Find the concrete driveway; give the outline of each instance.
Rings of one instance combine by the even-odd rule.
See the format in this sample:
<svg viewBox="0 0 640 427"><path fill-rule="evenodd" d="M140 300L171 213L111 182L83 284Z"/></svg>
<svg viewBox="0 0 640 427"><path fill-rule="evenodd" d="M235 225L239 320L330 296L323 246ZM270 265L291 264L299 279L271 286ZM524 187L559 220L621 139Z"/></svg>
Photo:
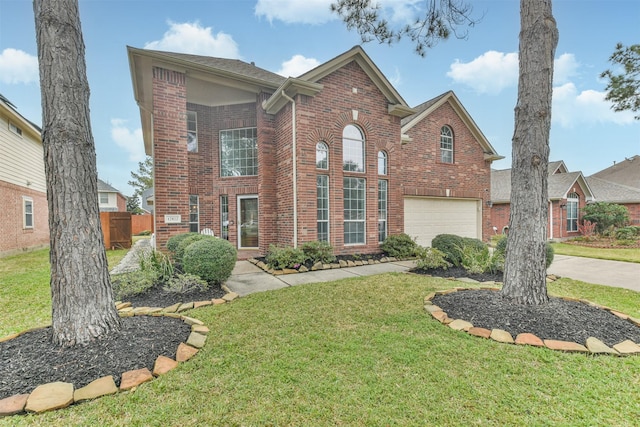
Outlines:
<svg viewBox="0 0 640 427"><path fill-rule="evenodd" d="M590 283L625 288L640 292L640 263L635 263L595 259L562 255L555 255L553 263L547 270L549 274L553 274L561 277L565 277Z"/></svg>

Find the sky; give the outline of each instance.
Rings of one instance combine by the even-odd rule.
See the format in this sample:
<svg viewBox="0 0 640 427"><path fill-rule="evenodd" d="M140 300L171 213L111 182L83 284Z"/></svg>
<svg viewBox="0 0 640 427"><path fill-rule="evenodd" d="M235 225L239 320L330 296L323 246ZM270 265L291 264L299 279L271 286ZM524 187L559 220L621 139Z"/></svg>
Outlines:
<svg viewBox="0 0 640 427"><path fill-rule="evenodd" d="M115 187L127 197L135 190L127 184L145 157L138 106L134 100L126 46L244 60L270 71L294 77L362 43L357 32L347 30L345 24L329 10L330 0L79 0L81 22L86 52L87 75L90 87L91 124L95 143L99 178ZM612 67L609 58L618 42L627 45L640 43L640 0L554 0L553 9L560 36L555 58L550 161L563 160L570 171L581 171L588 176L640 152L640 123L631 112L613 112L610 102L604 101L606 82L599 77L603 71ZM414 53L414 46L408 39L389 46L371 42L361 45L410 107L415 106L452 89L476 123L503 159L492 164L495 169L511 168L511 141L513 134L518 74L519 2L515 0L470 0L477 23L472 28L464 28L466 38L451 37L427 51L424 58ZM22 115L38 125L42 124L35 29L32 1L27 0L0 0L0 92L14 104ZM379 0L382 12L392 25L403 25L418 16L425 0Z"/></svg>

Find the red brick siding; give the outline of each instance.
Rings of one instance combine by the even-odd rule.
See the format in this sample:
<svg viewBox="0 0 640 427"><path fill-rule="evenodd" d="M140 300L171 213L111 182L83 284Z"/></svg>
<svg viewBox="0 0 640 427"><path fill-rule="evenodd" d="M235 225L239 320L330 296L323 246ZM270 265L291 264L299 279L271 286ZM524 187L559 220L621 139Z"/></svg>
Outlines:
<svg viewBox="0 0 640 427"><path fill-rule="evenodd" d="M626 206L629 212L630 222L631 225L640 226L640 203L627 203L622 205Z"/></svg>
<svg viewBox="0 0 640 427"><path fill-rule="evenodd" d="M126 203L126 199L122 194L118 193L116 193L117 208L118 212L126 212L127 210Z"/></svg>
<svg viewBox="0 0 640 427"><path fill-rule="evenodd" d="M7 255L29 249L48 246L49 242L48 209L46 194L23 187L0 181L0 200L2 200L2 208L0 212L0 255ZM34 227L30 229L23 228L23 197L30 197L33 201L33 215Z"/></svg>

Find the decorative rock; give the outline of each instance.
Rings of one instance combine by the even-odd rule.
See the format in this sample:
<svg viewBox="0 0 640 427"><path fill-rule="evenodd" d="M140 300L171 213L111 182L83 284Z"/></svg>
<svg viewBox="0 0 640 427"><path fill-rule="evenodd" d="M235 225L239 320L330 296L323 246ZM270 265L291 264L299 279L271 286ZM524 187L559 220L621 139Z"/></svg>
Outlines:
<svg viewBox="0 0 640 427"><path fill-rule="evenodd" d="M436 295L435 292L431 292L431 293L426 296L425 296L424 300L425 302L427 301L431 301L435 296Z"/></svg>
<svg viewBox="0 0 640 427"><path fill-rule="evenodd" d="M444 311L439 306L435 305L425 305L425 307L424 307L427 312L432 313L438 311Z"/></svg>
<svg viewBox="0 0 640 427"><path fill-rule="evenodd" d="M205 343L207 337L201 334L192 332L189 336L187 340L187 344L191 346L199 349L203 347Z"/></svg>
<svg viewBox="0 0 640 427"><path fill-rule="evenodd" d="M357 266L361 266L363 265L363 261L359 260L357 261L355 261L355 265Z"/></svg>
<svg viewBox="0 0 640 427"><path fill-rule="evenodd" d="M147 315L149 314L150 307L135 307L133 310L133 312L134 316Z"/></svg>
<svg viewBox="0 0 640 427"><path fill-rule="evenodd" d="M341 265L338 263L332 263L331 266L332 269L336 269L341 268Z"/></svg>
<svg viewBox="0 0 640 427"><path fill-rule="evenodd" d="M151 315L159 314L162 312L163 308L159 307L153 307L148 310L148 314Z"/></svg>
<svg viewBox="0 0 640 427"><path fill-rule="evenodd" d="M468 330L468 334L475 336L487 339L491 336L491 331L487 329L478 327L473 327Z"/></svg>
<svg viewBox="0 0 640 427"><path fill-rule="evenodd" d="M219 305L224 304L227 302L223 299L219 298L220 299L212 299L212 303L215 305Z"/></svg>
<svg viewBox="0 0 640 427"><path fill-rule="evenodd" d="M23 412L25 408L29 394L22 394L8 397L0 400L0 417L13 415L18 414Z"/></svg>
<svg viewBox="0 0 640 427"><path fill-rule="evenodd" d="M397 260L397 258L395 257L388 257L387 260L389 262L396 262Z"/></svg>
<svg viewBox="0 0 640 427"><path fill-rule="evenodd" d="M74 389L73 384L62 382L54 382L38 386L28 397L25 409L28 412L42 413L51 410L65 408L73 403L73 395Z"/></svg>
<svg viewBox="0 0 640 427"><path fill-rule="evenodd" d="M347 266L350 267L355 267L356 265L356 263L354 261L350 260L347 261Z"/></svg>
<svg viewBox="0 0 640 427"><path fill-rule="evenodd" d="M586 341L586 346L591 353L596 354L609 354L618 355L619 353L608 346L598 339L594 337L589 337Z"/></svg>
<svg viewBox="0 0 640 427"><path fill-rule="evenodd" d="M176 303L176 304L170 306L163 309L164 312L167 313L175 313L181 305L180 303Z"/></svg>
<svg viewBox="0 0 640 427"><path fill-rule="evenodd" d="M343 268L348 266L347 262L344 260L339 260L339 264L340 268Z"/></svg>
<svg viewBox="0 0 640 427"><path fill-rule="evenodd" d="M192 331L193 332L198 333L202 335L208 335L210 331L209 328L203 325L198 324L194 324L191 329Z"/></svg>
<svg viewBox="0 0 640 427"><path fill-rule="evenodd" d="M291 269L287 268L288 269L283 269L283 274L297 274L298 272L299 271L295 269Z"/></svg>
<svg viewBox="0 0 640 427"><path fill-rule="evenodd" d="M103 396L117 393L118 389L114 381L113 376L106 376L93 381L86 386L76 390L73 395L74 401L78 402L86 400L93 399Z"/></svg>
<svg viewBox="0 0 640 427"><path fill-rule="evenodd" d="M460 319L456 319L447 325L451 328L455 330L464 331L469 331L473 326L470 322Z"/></svg>
<svg viewBox="0 0 640 427"><path fill-rule="evenodd" d="M433 317L437 320L442 323L444 323L446 319L448 319L447 315L444 311L440 310L438 311L431 312L432 317Z"/></svg>
<svg viewBox="0 0 640 427"><path fill-rule="evenodd" d="M203 325L205 324L201 321L197 319L185 316L182 316L182 320L187 324L191 326L196 325Z"/></svg>
<svg viewBox="0 0 640 427"><path fill-rule="evenodd" d="M153 371L153 375L157 377L157 376L162 375L177 367L178 366L178 362L170 358L161 355L155 360Z"/></svg>
<svg viewBox="0 0 640 427"><path fill-rule="evenodd" d="M133 305L129 302L121 302L116 304L116 309L118 310L122 310L122 309L131 307Z"/></svg>
<svg viewBox="0 0 640 427"><path fill-rule="evenodd" d="M640 326L640 320L639 318L635 318L630 316L627 320L636 325L636 326ZM1 343L1 339L0 341Z"/></svg>
<svg viewBox="0 0 640 427"><path fill-rule="evenodd" d="M120 390L123 391L129 390L145 382L150 381L154 378L152 374L148 368L142 368L137 370L128 371L122 374L121 382L120 386Z"/></svg>
<svg viewBox="0 0 640 427"><path fill-rule="evenodd" d="M467 283L480 283L479 281L469 278L465 277L464 277L457 278L457 281Z"/></svg>
<svg viewBox="0 0 640 427"><path fill-rule="evenodd" d="M190 303L185 303L181 304L177 310L178 313L186 311L194 308L194 303L192 302L188 302Z"/></svg>
<svg viewBox="0 0 640 427"><path fill-rule="evenodd" d="M505 343L513 344L514 342L513 338L509 332L499 329L493 329L490 334L490 338L498 342Z"/></svg>
<svg viewBox="0 0 640 427"><path fill-rule="evenodd" d="M563 341L557 340L544 340L545 346L550 349L568 352L582 352L586 353L590 351L585 347L581 345L574 342Z"/></svg>
<svg viewBox="0 0 640 427"><path fill-rule="evenodd" d="M119 310L120 313L133 313L133 307L126 307L124 308Z"/></svg>
<svg viewBox="0 0 640 427"><path fill-rule="evenodd" d="M275 276L285 275L283 274L285 274L283 270L272 270L274 271L270 271L270 275L271 274Z"/></svg>
<svg viewBox="0 0 640 427"><path fill-rule="evenodd" d="M444 290L436 291L435 294L437 295L444 295L452 293L457 292L457 289L453 288Z"/></svg>
<svg viewBox="0 0 640 427"><path fill-rule="evenodd" d="M613 349L620 353L621 355L625 355L640 354L640 345L636 344L630 340L626 340L613 346Z"/></svg>
<svg viewBox="0 0 640 427"><path fill-rule="evenodd" d="M533 334L529 333L522 333L518 334L515 340L515 344L520 345L529 345L533 346L544 347L544 342L540 338Z"/></svg>
<svg viewBox="0 0 640 427"><path fill-rule="evenodd" d="M369 265L373 265L375 264L375 260L373 259L369 259L368 262Z"/></svg>
<svg viewBox="0 0 640 427"><path fill-rule="evenodd" d="M251 258L247 259L247 261L255 265L258 263L258 262L259 261L254 258Z"/></svg>
<svg viewBox="0 0 640 427"><path fill-rule="evenodd" d="M119 317L124 318L133 317L134 315L133 311L125 312L126 311L121 311L119 312L118 313Z"/></svg>
<svg viewBox="0 0 640 427"><path fill-rule="evenodd" d="M194 356L198 351L199 350L195 348L190 346L183 343L180 343L177 350L176 357L176 361L179 362L183 362L188 360Z"/></svg>
<svg viewBox="0 0 640 427"><path fill-rule="evenodd" d="M311 270L314 271L320 270L324 268L324 266L321 262L317 261L312 267Z"/></svg>
<svg viewBox="0 0 640 427"><path fill-rule="evenodd" d="M165 318L166 317L178 319L182 319L183 316L178 313L164 313Z"/></svg>
<svg viewBox="0 0 640 427"><path fill-rule="evenodd" d="M613 310L609 311L614 315L621 319L626 320L630 317L629 316L623 313Z"/></svg>
<svg viewBox="0 0 640 427"><path fill-rule="evenodd" d="M298 272L303 273L305 273L309 271L309 270L306 266L302 265L298 270Z"/></svg>
<svg viewBox="0 0 640 427"><path fill-rule="evenodd" d="M267 269L267 265L263 262L261 261L257 263L256 266L264 270Z"/></svg>
<svg viewBox="0 0 640 427"><path fill-rule="evenodd" d="M380 258L379 262L381 263L385 263L388 262L388 258L387 257L384 257Z"/></svg>
<svg viewBox="0 0 640 427"><path fill-rule="evenodd" d="M201 307L208 306L213 304L211 300L206 300L204 301L200 301L194 302L194 309L200 308Z"/></svg>
<svg viewBox="0 0 640 427"><path fill-rule="evenodd" d="M238 298L240 296L236 293L234 292L230 292L226 294L221 298L227 302L230 302Z"/></svg>

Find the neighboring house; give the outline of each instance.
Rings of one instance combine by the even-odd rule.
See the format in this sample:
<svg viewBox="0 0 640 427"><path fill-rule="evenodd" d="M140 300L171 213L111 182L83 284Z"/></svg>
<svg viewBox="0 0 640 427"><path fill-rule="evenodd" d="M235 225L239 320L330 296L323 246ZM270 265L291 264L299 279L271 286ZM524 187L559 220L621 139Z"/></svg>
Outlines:
<svg viewBox="0 0 640 427"><path fill-rule="evenodd" d="M618 204L625 206L628 210L631 225L640 225L640 188L635 188L598 178L593 175L586 178L587 182L592 190L597 202L606 202ZM640 163L639 159L636 163Z"/></svg>
<svg viewBox="0 0 640 427"><path fill-rule="evenodd" d="M151 213L152 214L154 213L153 198L154 194L154 190L153 188L149 188L142 191L141 196L140 207L147 212Z"/></svg>
<svg viewBox="0 0 640 427"><path fill-rule="evenodd" d="M596 178L597 178L634 188L640 190L640 155L636 155L619 162L614 162L613 165L590 176Z"/></svg>
<svg viewBox="0 0 640 427"><path fill-rule="evenodd" d="M0 255L6 255L29 249L45 247L49 244L48 209L46 193L46 183L41 129L21 115L7 99L0 95L0 198L2 205L0 212Z"/></svg>
<svg viewBox="0 0 640 427"><path fill-rule="evenodd" d="M450 232L485 239L489 238L490 163L500 158L452 91L411 109L360 46L353 48L297 78L286 78L243 61L128 48L134 95L140 109L146 153L154 158L154 189L155 230L158 247L163 248L168 238L178 233L211 229L218 236L229 240L240 249L239 258L265 254L271 244L298 246L307 241L328 240L337 254L380 252L379 244L386 236L406 232L426 246L437 233Z"/></svg>
<svg viewBox="0 0 640 427"><path fill-rule="evenodd" d="M594 195L592 190L581 172L569 172L563 161L549 162L548 171L548 202L549 210L548 239L560 239L580 235L578 228L582 210L586 204L594 200ZM505 232L509 224L511 185L511 169L492 170L491 185L492 206L491 211L491 223L498 233Z"/></svg>
<svg viewBox="0 0 640 427"><path fill-rule="evenodd" d="M97 180L99 203L99 208L100 212L126 212L126 197L123 195L116 189L109 184L99 179Z"/></svg>

